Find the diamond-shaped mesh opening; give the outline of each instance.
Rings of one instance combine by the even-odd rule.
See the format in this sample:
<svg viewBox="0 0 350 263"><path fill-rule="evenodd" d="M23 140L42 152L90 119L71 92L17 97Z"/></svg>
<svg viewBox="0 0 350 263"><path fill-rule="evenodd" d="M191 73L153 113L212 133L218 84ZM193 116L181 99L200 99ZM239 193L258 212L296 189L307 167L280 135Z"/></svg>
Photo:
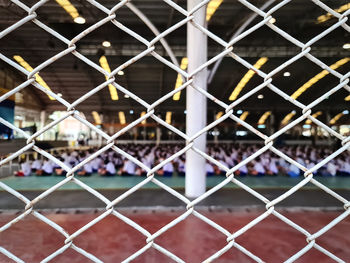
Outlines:
<svg viewBox="0 0 350 263"><path fill-rule="evenodd" d="M286 255L290 256L301 250L305 244L306 246L305 236L291 227L287 225L282 221L275 217L271 215L265 219L254 226L241 236L237 237L236 242L240 244L246 248L265 261L270 260L266 256L267 253L262 250L256 250L257 247L266 248L271 246L275 247L279 247L279 251L283 253L279 254L275 254L274 258L277 262L284 261ZM273 238L268 238L269 234L273 236ZM283 231L283 235L277 235L277 233L282 233ZM288 236L288 241L283 237Z"/></svg>
<svg viewBox="0 0 350 263"><path fill-rule="evenodd" d="M59 248L60 248L64 240L64 236L48 225L34 217L33 215L27 215L24 219L14 224L9 228L4 231L0 234L2 242L1 246L20 258L25 261L42 260ZM32 248L28 246L26 239L28 238L30 239L36 244L33 246L39 249L33 254ZM23 239L17 241L17 235L21 235ZM17 245L10 241L12 240L16 240ZM45 245L45 249L41 248Z"/></svg>

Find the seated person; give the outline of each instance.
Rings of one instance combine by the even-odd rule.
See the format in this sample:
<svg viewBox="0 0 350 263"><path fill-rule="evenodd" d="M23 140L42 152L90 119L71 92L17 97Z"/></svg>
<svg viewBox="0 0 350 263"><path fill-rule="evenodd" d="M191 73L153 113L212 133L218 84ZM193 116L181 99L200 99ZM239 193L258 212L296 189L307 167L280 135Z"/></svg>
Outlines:
<svg viewBox="0 0 350 263"><path fill-rule="evenodd" d="M240 167L235 173L235 174L240 176L243 177L247 175L248 173L248 169L246 165L244 165Z"/></svg>
<svg viewBox="0 0 350 263"><path fill-rule="evenodd" d="M136 174L136 166L133 162L128 159L127 158L124 162L124 164L120 172L121 175L124 176L131 176Z"/></svg>
<svg viewBox="0 0 350 263"><path fill-rule="evenodd" d="M342 155L339 160L339 164L338 173L336 173L340 176L349 177L350 175L350 164Z"/></svg>
<svg viewBox="0 0 350 263"><path fill-rule="evenodd" d="M223 168L219 167L218 166L219 172L219 174L222 176L226 176L226 172ZM219 159L219 161L223 166L228 167L230 166L225 162L223 158L221 159Z"/></svg>
<svg viewBox="0 0 350 263"><path fill-rule="evenodd" d="M206 173L207 176L213 176L215 174L214 171L214 167L207 161L205 165Z"/></svg>
<svg viewBox="0 0 350 263"><path fill-rule="evenodd" d="M147 174L147 170L143 169L142 167L138 167L136 170L135 174L139 176L146 176ZM139 157L140 160L141 158L141 162L142 162L144 166L149 167L147 168L151 169L151 165L149 161L148 162L147 158L143 157Z"/></svg>
<svg viewBox="0 0 350 263"><path fill-rule="evenodd" d="M273 159L271 160L270 161L268 165L268 168L266 172L268 175L277 176L278 172L278 169L275 161Z"/></svg>
<svg viewBox="0 0 350 263"><path fill-rule="evenodd" d="M120 170L118 169L122 168L123 164L123 161L121 157L116 154L114 154L113 157L114 163L117 170Z"/></svg>
<svg viewBox="0 0 350 263"><path fill-rule="evenodd" d="M327 165L327 172L329 176L336 176L337 172L337 168L338 168L334 161L330 161Z"/></svg>
<svg viewBox="0 0 350 263"><path fill-rule="evenodd" d="M31 170L31 166L29 162L29 161L20 160L20 167L21 169L19 171L15 172L15 176L30 176L32 171Z"/></svg>
<svg viewBox="0 0 350 263"><path fill-rule="evenodd" d="M311 161L307 159L306 159L304 163L304 165L305 165L307 169L310 169L314 166L316 165ZM321 170L320 169L313 172L314 175L321 175L321 173L317 172ZM324 170L326 170L325 168Z"/></svg>
<svg viewBox="0 0 350 263"><path fill-rule="evenodd" d="M214 171L215 175L217 175L226 176L226 171L220 167L216 165L215 164ZM221 158L218 158L218 160L223 166L228 167L227 163Z"/></svg>
<svg viewBox="0 0 350 263"><path fill-rule="evenodd" d="M300 174L300 169L296 166L294 164L290 164L289 169L287 171L287 175L290 177L298 177Z"/></svg>
<svg viewBox="0 0 350 263"><path fill-rule="evenodd" d="M181 176L185 176L185 159L182 157L180 157L178 163L178 175Z"/></svg>
<svg viewBox="0 0 350 263"><path fill-rule="evenodd" d="M113 162L108 159L106 159L104 163L104 167L99 169L98 173L102 176L114 176L116 174L116 170Z"/></svg>
<svg viewBox="0 0 350 263"><path fill-rule="evenodd" d="M252 169L251 173L253 176L260 177L265 175L266 171L264 167L261 162L261 160L258 156L258 159L257 157L254 163L253 169Z"/></svg>
<svg viewBox="0 0 350 263"><path fill-rule="evenodd" d="M61 167L57 167L53 170L55 170L55 174L59 176L64 176L68 173ZM61 157L60 156L59 160L64 163L67 167L71 168L71 167L70 163L66 160L65 160Z"/></svg>
<svg viewBox="0 0 350 263"><path fill-rule="evenodd" d="M83 167L78 173L78 175L83 176L91 176L93 172L93 170L91 162L87 162L89 163L86 163Z"/></svg>
<svg viewBox="0 0 350 263"><path fill-rule="evenodd" d="M163 176L166 177L171 177L173 174L174 168L172 162L169 162L165 164L162 169L163 171Z"/></svg>
<svg viewBox="0 0 350 263"><path fill-rule="evenodd" d="M69 162L72 167L73 167L78 164L77 155L73 153L77 153L75 152L73 152L66 158L68 162Z"/></svg>
<svg viewBox="0 0 350 263"><path fill-rule="evenodd" d="M32 172L35 173L36 173L37 170L41 170L42 165L40 160L37 158L33 161L33 162L31 166Z"/></svg>
<svg viewBox="0 0 350 263"><path fill-rule="evenodd" d="M238 175L242 177L246 176L248 173L248 169L246 165L241 166L238 170L237 170L233 173L236 175ZM238 165L242 160L242 155L240 155L237 157L237 161L235 161L234 165Z"/></svg>
<svg viewBox="0 0 350 263"><path fill-rule="evenodd" d="M54 167L51 161L47 159L46 158L44 162L41 170L37 170L36 173L39 176L51 176L53 174L54 168Z"/></svg>
<svg viewBox="0 0 350 263"><path fill-rule="evenodd" d="M93 171L93 173L97 173L100 168L102 167L103 161L101 157L99 156L95 158L91 161L91 163Z"/></svg>

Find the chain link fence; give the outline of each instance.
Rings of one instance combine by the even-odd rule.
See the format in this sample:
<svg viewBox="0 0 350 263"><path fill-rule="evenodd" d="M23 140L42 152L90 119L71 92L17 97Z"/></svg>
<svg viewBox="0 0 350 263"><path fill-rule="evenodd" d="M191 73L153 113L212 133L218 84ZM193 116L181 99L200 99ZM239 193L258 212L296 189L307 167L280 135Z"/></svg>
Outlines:
<svg viewBox="0 0 350 263"><path fill-rule="evenodd" d="M87 251L77 246L74 242L78 236L109 215L113 215L141 233L145 238L145 246L124 260L128 263L149 249L154 248L176 262L184 262L182 259L157 243L157 238L192 214L227 237L227 245L205 260L205 262L212 262L230 249L238 249L256 262L265 262L236 241L238 237L269 216L276 217L305 236L305 246L298 252L289 258L286 262L293 262L313 248L318 250L336 262L345 262L317 242L316 240L350 214L349 201L315 179L312 173L343 152L348 150L350 145L349 137L343 136L312 116L313 108L332 94L341 89L350 90L348 85L350 73L343 75L328 66L310 53L313 44L334 30L341 27L350 33L350 27L347 23L350 10L339 14L319 0L310 0L326 12L337 18L337 22L307 42L303 43L271 22L274 13L288 4L291 0L280 1L268 10L263 10L246 0L237 1L258 15L260 21L237 35L228 42L219 37L202 25L194 21L194 15L208 4L209 0L202 1L191 10L186 10L172 0L164 0L164 2L183 15L183 19L159 34L159 31L150 42L140 35L118 21L117 14L120 8L126 6L140 17L140 12L132 5L132 1L126 0L119 1L113 8L109 9L94 0L86 0L94 7L105 13L105 18L92 25L72 39L66 38L42 22L35 11L39 8L45 8L45 4L49 0L42 0L30 7L18 0L10 1L29 14L0 33L0 39L30 21L52 36L67 45L66 49L42 63L29 72L11 59L0 53L0 59L10 66L26 75L27 80L0 98L0 102L27 87L32 86L56 100L67 108L65 115L47 125L31 136L0 117L0 122L23 136L27 139L27 145L15 153L0 162L1 167L26 151L33 150L46 157L63 168L67 173L66 178L31 200L0 181L0 187L24 203L24 212L8 223L0 227L0 232L5 231L22 219L31 214L63 235L65 240L61 247L41 262L49 262L69 248L74 250L94 262L103 262ZM147 177L140 183L129 189L114 200L110 200L78 179L74 174L85 164L108 149L113 150L147 171ZM75 183L105 203L105 212L72 234L34 209L36 204L68 182ZM70 168L52 155L36 146L35 138L70 116L87 126L104 138L106 144L97 151L75 167ZM197 198L191 200L155 178L155 172L190 149L227 172L226 179ZM140 225L118 212L118 204L150 181L183 202L187 211L154 233L150 233ZM197 204L231 182L237 185L266 204L266 211L233 234L196 210ZM149 168L132 156L120 149L115 141L121 135L148 118L150 118L178 135L186 141L186 145L183 149L154 167ZM271 151L303 171L304 179L276 199L270 200L241 182L234 176L234 172L266 151ZM264 146L234 167L227 167L194 146L194 140L228 118L233 120L254 133L265 142ZM145 107L147 113L111 136L107 134L79 115L76 108L82 102L99 91L108 87L112 84L118 91L128 95L131 99ZM276 211L275 206L309 183L313 184L344 204L344 210L342 214L314 233L309 232L295 222ZM155 108L178 92L186 89L195 89L208 99L212 101L225 110L225 114L199 131L193 136L189 136L155 115ZM150 104L115 82L115 75L122 70L145 56L151 56L180 74L184 80L182 86ZM343 142L341 147L312 168L308 169L274 147L274 140L285 132L306 119L310 120ZM79 52L76 45L83 37L107 23L111 23L145 45L145 50L115 69L108 72ZM105 76L107 80L72 103L41 85L35 75L67 54L71 54ZM239 98L229 105L215 97L199 86L195 86L193 80L199 72L227 55L248 69L252 69L263 79L263 83ZM233 109L242 102L266 87L300 109L303 114L270 136L265 135L235 115ZM155 51L155 44L162 41L171 32L188 23L217 43L222 47L222 51L192 72L182 70L176 61L169 61ZM302 58L306 58L339 79L339 84L311 103L306 105L291 97L273 83L274 76L291 64ZM285 39L299 48L300 52L267 74L256 68L233 51L236 42L264 26L268 27ZM0 246L0 252L16 262L25 262L9 251Z"/></svg>

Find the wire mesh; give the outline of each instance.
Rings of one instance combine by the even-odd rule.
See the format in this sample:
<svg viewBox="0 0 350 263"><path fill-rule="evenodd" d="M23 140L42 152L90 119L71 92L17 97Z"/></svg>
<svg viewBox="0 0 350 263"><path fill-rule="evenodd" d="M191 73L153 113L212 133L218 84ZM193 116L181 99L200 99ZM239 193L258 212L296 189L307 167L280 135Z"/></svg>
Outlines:
<svg viewBox="0 0 350 263"><path fill-rule="evenodd" d="M238 249L256 262L264 262L264 260L242 246L236 239L269 216L276 217L305 236L305 246L285 262L293 262L313 248L318 250L336 262L345 262L317 242L316 240L350 214L349 201L315 179L313 172L349 148L350 138L340 134L312 116L312 109L330 95L341 89L350 90L348 85L350 73L343 75L328 66L310 53L313 44L334 30L341 27L350 33L350 27L347 22L350 9L340 14L318 0L310 0L315 4L338 19L337 22L307 42L303 43L271 22L274 13L288 4L291 0L280 1L266 12L246 0L237 1L258 15L260 21L237 35L228 42L194 21L193 15L208 4L209 0L203 1L191 10L185 10L173 0L164 0L165 3L183 15L183 19L160 33L156 31L155 37L149 41L128 27L119 22L116 15L121 7L127 6L137 15L141 16L129 0L119 1L111 10L94 0L86 0L94 7L105 13L105 18L95 23L72 39L68 39L41 21L36 12L38 8L45 8L45 3L49 0L41 0L31 7L18 0L10 1L28 14L24 18L0 32L0 39L28 22L32 23L67 45L66 49L40 64L30 72L1 53L0 58L10 66L26 75L27 80L12 90L0 97L0 102L27 87L32 86L52 97L66 107L66 114L42 128L30 136L1 117L0 122L28 139L25 146L15 153L0 161L0 166L4 166L28 150L36 151L60 166L67 172L66 178L31 200L0 181L0 187L24 203L24 212L8 223L0 227L0 232L5 231L30 214L62 234L65 238L64 244L56 251L45 258L42 262L49 262L69 248L74 250L94 262L103 262L87 251L77 246L74 242L78 236L109 215L113 215L141 233L145 238L145 246L124 260L129 263L149 249L154 248L176 262L184 262L182 259L157 243L157 238L192 214L227 237L227 245L208 258L204 262L212 262L230 249ZM75 183L105 203L105 212L70 235L60 226L35 210L34 206L69 181ZM129 189L114 200L110 200L78 179L74 174L88 162L109 149L110 149L130 160L147 172L147 177L140 183ZM71 169L52 155L37 146L35 139L70 115L100 135L106 142L105 146ZM226 179L196 199L191 200L155 178L155 172L190 149L216 165L226 172ZM178 217L154 233L150 233L140 225L118 212L118 204L150 181L180 200L186 205L186 211ZM146 108L147 113L111 136L96 127L80 116L76 108L79 104L110 84ZM148 168L140 161L119 148L115 141L120 136L147 118L151 118L155 121L178 135L186 141L186 145L183 149L152 168ZM235 184L257 198L266 205L266 211L233 234L196 210L196 205L231 182ZM221 122L229 118L240 124L264 140L265 145L249 157L233 167L227 167L194 146L194 141ZM304 179L276 199L270 200L235 178L234 172L267 151L271 151L304 172ZM156 107L179 91L186 89L195 89L225 110L225 114L205 127L193 136L189 136L155 115ZM309 183L313 184L344 204L344 211L335 219L314 233L310 233L301 226L276 211L275 206ZM306 119L310 119L314 123L342 141L343 146L309 170L273 146L274 140L291 128ZM138 60L149 55L179 73L185 80L182 86L150 104L116 82L115 75ZM194 85L193 78L203 69L226 56L230 57L248 69L252 69L263 79L263 83L229 105L215 97L200 87ZM106 77L106 81L88 92L71 104L62 97L40 85L34 75L68 54L71 54ZM82 38L106 23L110 23L145 45L145 50L110 72L108 72L79 52L76 45ZM266 87L294 105L302 111L302 115L270 136L265 135L235 115L233 109L242 102ZM155 44L162 41L166 36L178 28L189 23L222 47L222 51L192 72L181 69L176 61L169 61L155 51ZM272 83L275 75L300 58L306 58L339 79L339 84L311 103L306 105L293 98ZM255 67L233 52L234 44L263 26L267 26L282 37L300 49L299 53L267 74ZM25 262L9 251L0 246L0 252L16 262Z"/></svg>

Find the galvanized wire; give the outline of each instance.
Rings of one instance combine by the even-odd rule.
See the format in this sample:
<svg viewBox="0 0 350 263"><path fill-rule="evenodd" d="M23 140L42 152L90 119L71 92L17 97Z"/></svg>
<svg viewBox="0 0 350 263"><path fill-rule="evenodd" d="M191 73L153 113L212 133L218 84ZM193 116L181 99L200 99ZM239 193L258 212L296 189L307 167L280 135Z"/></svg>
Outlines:
<svg viewBox="0 0 350 263"><path fill-rule="evenodd" d="M266 6L260 9L246 0L237 0L243 5L254 12L255 16L262 18L259 22L237 34L227 42L193 20L193 14L206 6L209 0L204 1L191 10L185 10L173 0L163 1L184 16L182 20L159 33L145 16L128 0L121 1L109 9L94 0L87 0L90 4L106 14L106 17L87 28L71 40L66 38L39 20L36 10L45 7L46 0L38 1L32 8L17 0L11 0L11 2L26 12L26 16L14 24L0 32L0 39L26 23L31 22L65 44L67 48L43 62L30 72L4 55L0 53L0 59L27 76L27 80L12 90L0 97L0 102L27 87L32 86L52 97L67 108L65 115L47 125L30 136L1 117L0 122L23 136L27 139L26 146L0 161L0 166L7 164L28 150L33 150L57 164L67 172L66 178L31 200L0 181L0 187L23 202L25 211L0 228L0 232L5 231L22 219L31 214L64 236L65 240L61 248L46 257L42 262L48 262L69 248L74 250L94 262L103 262L95 256L74 244L75 238L109 215L113 215L141 233L145 238L145 246L127 258L122 262L130 262L152 247L176 262L184 262L182 259L157 243L157 238L192 214L227 237L227 245L209 257L204 262L213 261L229 250L234 248L239 250L256 262L265 262L260 258L237 242L236 239L269 216L274 216L305 236L305 246L285 262L293 262L313 248L337 262L345 262L317 243L317 239L350 214L350 202L326 186L315 180L313 172L346 150L350 148L350 138L343 136L312 116L312 109L330 95L343 88L350 92L348 84L350 73L344 75L331 68L319 59L311 54L312 45L334 30L341 27L350 33L350 27L347 23L350 10L340 14L318 0L311 1L337 18L337 22L307 42L303 43L271 22L272 15L292 0L281 1L266 11ZM65 229L35 210L35 205L62 186L70 182L75 183L106 204L105 212L72 234L68 234ZM147 172L148 177L113 200L109 200L105 196L84 183L75 176L75 172L87 163L108 149L112 150L130 160ZM186 197L155 178L155 173L164 166L190 149L197 153L226 172L226 179L194 200L190 200ZM106 140L106 145L74 167L70 168L53 156L36 145L35 139L68 117L72 117L96 132ZM183 149L152 168L148 168L139 160L119 148L115 141L119 136L148 118L152 119L178 135L186 141L186 145ZM150 181L180 200L186 205L186 211L153 234L129 218L118 212L118 204ZM126 126L111 137L80 116L76 108L81 103L110 84L118 90L145 107L147 113ZM235 184L260 200L266 207L266 211L233 234L196 210L196 205L229 183ZM304 172L304 179L276 199L270 200L235 178L234 172L267 151L271 151L295 166ZM194 146L194 140L228 118L240 124L261 138L265 145L243 161L231 168L227 167L207 154ZM177 92L186 89L195 89L225 110L225 114L192 136L187 135L154 114L157 106L171 97ZM344 204L344 212L315 233L310 233L302 227L277 211L274 207L307 184L313 184ZM274 140L285 132L307 118L343 142L342 147L313 167L308 169L274 147ZM146 56L152 56L181 75L185 81L180 88L169 93L150 104L116 82L115 77L116 73ZM105 81L75 101L70 103L62 97L40 85L34 77L37 73L68 54L72 54L78 59L107 77ZM145 45L145 50L116 68L110 73L78 51L76 43L84 37L106 23L111 23ZM193 80L197 73L220 60L227 55L248 69L252 69L263 79L263 83L228 105L203 89L194 85ZM266 87L300 109L301 116L268 137L234 114L234 107ZM339 84L307 106L293 98L272 83L274 76L291 64L304 57L339 79ZM172 55L171 62L155 51L155 44L161 42L169 50L164 38L173 31L189 23L195 27L221 46L222 51L192 72L183 71ZM267 26L300 49L299 53L268 73L255 68L248 62L233 52L233 44L264 26ZM119 21L116 15L120 7L128 7L150 27L156 35L150 42ZM0 252L16 262L25 262L9 251L0 246Z"/></svg>

